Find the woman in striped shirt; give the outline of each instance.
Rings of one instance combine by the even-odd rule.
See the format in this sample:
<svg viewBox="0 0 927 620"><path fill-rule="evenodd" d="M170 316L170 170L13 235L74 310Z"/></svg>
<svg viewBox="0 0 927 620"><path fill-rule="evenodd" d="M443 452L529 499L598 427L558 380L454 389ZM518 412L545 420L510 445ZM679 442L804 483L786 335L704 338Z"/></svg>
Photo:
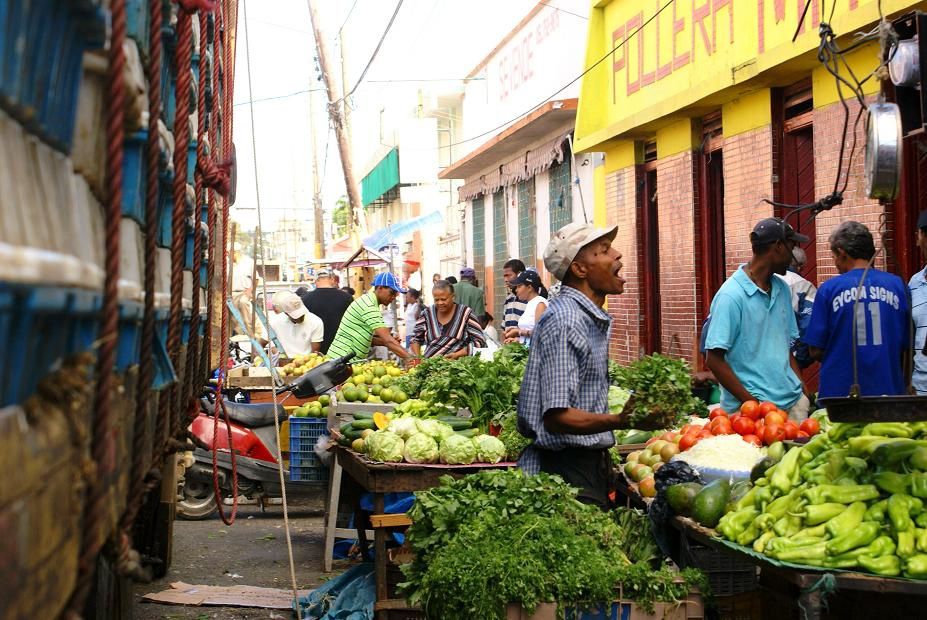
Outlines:
<svg viewBox="0 0 927 620"><path fill-rule="evenodd" d="M454 359L469 355L471 345L476 348L485 347L485 339L477 318L469 307L459 305L455 302L453 285L444 280L435 283L432 290L434 305L426 307L417 321L411 343L411 349L414 355L420 355L422 344L425 348L423 355L427 358L438 356Z"/></svg>

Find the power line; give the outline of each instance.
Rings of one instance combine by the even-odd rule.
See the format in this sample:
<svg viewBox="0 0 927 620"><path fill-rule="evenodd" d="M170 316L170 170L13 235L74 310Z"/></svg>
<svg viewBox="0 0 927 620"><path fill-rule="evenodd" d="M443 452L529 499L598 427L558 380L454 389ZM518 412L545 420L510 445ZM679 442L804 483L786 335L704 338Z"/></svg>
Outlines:
<svg viewBox="0 0 927 620"><path fill-rule="evenodd" d="M345 100L353 94L363 81L367 73L379 52L382 45L396 18L404 0L398 0L398 1L391 17L370 58L360 76L352 89L340 99Z"/></svg>
<svg viewBox="0 0 927 620"><path fill-rule="evenodd" d="M569 11L545 2L539 2L539 4L549 7L561 12L583 19L588 21L588 17L580 14Z"/></svg>
<svg viewBox="0 0 927 620"><path fill-rule="evenodd" d="M437 78L415 79L392 79L368 80L367 83L412 83L435 82L446 82L469 81L482 81L487 79L483 77L465 77L463 78Z"/></svg>
<svg viewBox="0 0 927 620"><path fill-rule="evenodd" d="M339 36L346 25L352 14L359 0L354 0L351 7L348 12L341 26L338 31Z"/></svg>
<svg viewBox="0 0 927 620"><path fill-rule="evenodd" d="M287 94L239 102L233 104L233 107L268 101L288 98L305 94L316 92L325 92L325 89L318 88L314 89L306 89Z"/></svg>
<svg viewBox="0 0 927 620"><path fill-rule="evenodd" d="M495 127L477 135L449 144L437 147L439 150L458 146L484 137L494 133L512 124L560 94L563 90L576 83L627 43L646 26L677 0L668 0L660 9L629 34L617 45L577 76L562 86L549 96L517 116Z"/></svg>

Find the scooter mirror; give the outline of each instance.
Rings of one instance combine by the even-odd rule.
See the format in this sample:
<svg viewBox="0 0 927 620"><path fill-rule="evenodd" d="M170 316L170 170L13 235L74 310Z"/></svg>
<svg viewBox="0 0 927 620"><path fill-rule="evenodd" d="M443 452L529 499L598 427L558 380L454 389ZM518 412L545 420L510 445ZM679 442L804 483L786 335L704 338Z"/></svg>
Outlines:
<svg viewBox="0 0 927 620"><path fill-rule="evenodd" d="M290 391L298 398L305 398L323 394L351 378L352 370L348 362L355 355L349 354L342 357L327 361L315 367L284 388L284 391Z"/></svg>

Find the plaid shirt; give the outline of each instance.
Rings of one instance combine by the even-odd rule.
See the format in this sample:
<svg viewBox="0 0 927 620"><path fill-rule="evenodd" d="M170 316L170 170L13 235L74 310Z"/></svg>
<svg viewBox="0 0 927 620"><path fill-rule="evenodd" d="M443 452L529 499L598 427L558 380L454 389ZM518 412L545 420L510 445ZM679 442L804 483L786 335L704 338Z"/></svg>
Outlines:
<svg viewBox="0 0 927 620"><path fill-rule="evenodd" d="M574 288L564 286L558 296L552 301L536 326L518 403L518 428L523 435L534 440L534 445L526 449L519 460L519 467L529 474L538 473L540 467L538 451L534 447L550 450L578 447L591 449L608 448L614 445L614 433L606 432L589 435L550 433L544 426L543 419L546 412L552 409L571 407L607 416L608 368L608 337L611 320L606 312Z"/></svg>

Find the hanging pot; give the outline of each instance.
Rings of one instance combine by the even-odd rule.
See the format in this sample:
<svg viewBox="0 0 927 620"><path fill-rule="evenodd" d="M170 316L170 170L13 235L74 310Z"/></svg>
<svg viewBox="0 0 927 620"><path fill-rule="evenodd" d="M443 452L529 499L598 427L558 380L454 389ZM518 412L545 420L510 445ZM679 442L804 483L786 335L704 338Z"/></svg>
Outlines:
<svg viewBox="0 0 927 620"><path fill-rule="evenodd" d="M866 193L870 198L892 200L897 196L900 186L902 160L902 134L900 110L895 103L875 103L868 106L870 115L865 157Z"/></svg>

